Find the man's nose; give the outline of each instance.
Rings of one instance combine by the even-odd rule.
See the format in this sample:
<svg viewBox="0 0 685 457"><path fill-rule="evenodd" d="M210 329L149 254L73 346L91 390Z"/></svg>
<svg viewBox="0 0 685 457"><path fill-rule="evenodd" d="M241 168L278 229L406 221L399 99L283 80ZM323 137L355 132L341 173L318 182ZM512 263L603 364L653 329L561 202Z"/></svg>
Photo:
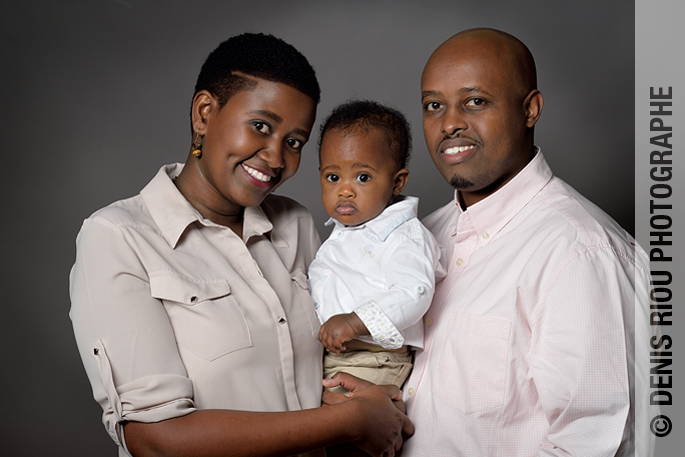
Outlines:
<svg viewBox="0 0 685 457"><path fill-rule="evenodd" d="M446 110L441 123L442 132L447 135L453 135L459 131L467 128L463 112L458 108L460 107L452 106Z"/></svg>

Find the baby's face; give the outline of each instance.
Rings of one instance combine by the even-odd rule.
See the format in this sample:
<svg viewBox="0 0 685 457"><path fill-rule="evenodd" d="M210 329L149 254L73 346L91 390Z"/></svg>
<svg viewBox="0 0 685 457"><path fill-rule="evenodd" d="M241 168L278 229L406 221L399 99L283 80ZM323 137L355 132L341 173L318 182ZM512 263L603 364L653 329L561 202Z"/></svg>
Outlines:
<svg viewBox="0 0 685 457"><path fill-rule="evenodd" d="M372 129L368 131L327 131L324 136L320 151L320 177L323 206L329 215L348 227L362 224L377 216L390 204L393 195L400 194L408 173L405 169L397 171L386 135L378 129ZM404 179L397 176L403 173Z"/></svg>

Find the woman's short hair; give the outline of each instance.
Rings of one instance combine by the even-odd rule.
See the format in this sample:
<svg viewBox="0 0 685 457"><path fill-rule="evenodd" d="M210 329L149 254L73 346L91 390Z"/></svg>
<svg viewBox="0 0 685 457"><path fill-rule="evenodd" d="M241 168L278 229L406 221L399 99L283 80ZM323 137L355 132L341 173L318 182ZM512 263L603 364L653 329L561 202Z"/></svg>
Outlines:
<svg viewBox="0 0 685 457"><path fill-rule="evenodd" d="M274 36L260 33L247 33L234 36L223 42L209 54L202 67L196 83L194 95L203 90L209 91L218 101L221 108L237 92L254 87L254 81L241 75L247 75L290 86L311 97L317 104L320 100L320 88L314 70L306 58L293 46Z"/></svg>

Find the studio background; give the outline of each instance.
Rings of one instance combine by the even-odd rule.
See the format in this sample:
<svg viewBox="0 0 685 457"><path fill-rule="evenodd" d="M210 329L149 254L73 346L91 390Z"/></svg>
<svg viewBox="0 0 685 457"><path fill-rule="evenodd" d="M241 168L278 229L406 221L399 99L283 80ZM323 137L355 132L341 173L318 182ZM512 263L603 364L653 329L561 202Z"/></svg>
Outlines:
<svg viewBox="0 0 685 457"><path fill-rule="evenodd" d="M633 232L634 224L634 4L620 0L560 2L556 1L268 1L74 1L4 1L0 18L0 72L2 159L2 285L5 312L0 320L0 390L3 394L0 425L3 456L115 456L117 451L100 422L101 410L94 400L77 352L69 319L68 275L75 256L74 240L84 218L107 203L137 194L165 162L184 161L190 146L189 108L197 73L207 54L228 36L248 31L272 33L297 47L315 67L323 91L314 133L304 151L299 173L277 191L304 203L312 213L324 238L327 234L321 209L316 154L319 124L332 108L350 98L370 98L402 110L413 126L414 146L410 180L405 193L420 196L422 217L446 203L454 194L430 161L422 134L419 79L425 62L438 44L462 29L483 26L498 28L516 35L530 47L537 61L539 85L546 101L535 137L553 170Z"/></svg>

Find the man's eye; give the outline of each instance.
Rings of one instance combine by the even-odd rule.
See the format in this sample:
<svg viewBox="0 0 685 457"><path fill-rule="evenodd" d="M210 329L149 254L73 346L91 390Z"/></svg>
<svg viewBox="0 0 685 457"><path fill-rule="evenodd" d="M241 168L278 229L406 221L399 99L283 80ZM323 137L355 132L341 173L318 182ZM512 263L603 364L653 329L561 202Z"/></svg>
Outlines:
<svg viewBox="0 0 685 457"><path fill-rule="evenodd" d="M480 98L471 98L473 99L469 99L466 104L468 106L479 106L484 104L485 102L485 100Z"/></svg>
<svg viewBox="0 0 685 457"><path fill-rule="evenodd" d="M362 183L364 183L368 182L371 178L371 176L367 174L364 173L357 176L357 180Z"/></svg>
<svg viewBox="0 0 685 457"><path fill-rule="evenodd" d="M270 126L266 123L262 122L254 122L253 124L256 130L261 133L264 134L269 134L270 130Z"/></svg>
<svg viewBox="0 0 685 457"><path fill-rule="evenodd" d="M339 181L339 176L335 174L327 174L326 177L327 181L334 183Z"/></svg>
<svg viewBox="0 0 685 457"><path fill-rule="evenodd" d="M429 102L424 105L424 109L427 111L435 111L441 107L441 103L437 102Z"/></svg>
<svg viewBox="0 0 685 457"><path fill-rule="evenodd" d="M302 148L304 144L302 141L297 139L292 138L287 140L287 144L292 148L298 150L302 149Z"/></svg>

